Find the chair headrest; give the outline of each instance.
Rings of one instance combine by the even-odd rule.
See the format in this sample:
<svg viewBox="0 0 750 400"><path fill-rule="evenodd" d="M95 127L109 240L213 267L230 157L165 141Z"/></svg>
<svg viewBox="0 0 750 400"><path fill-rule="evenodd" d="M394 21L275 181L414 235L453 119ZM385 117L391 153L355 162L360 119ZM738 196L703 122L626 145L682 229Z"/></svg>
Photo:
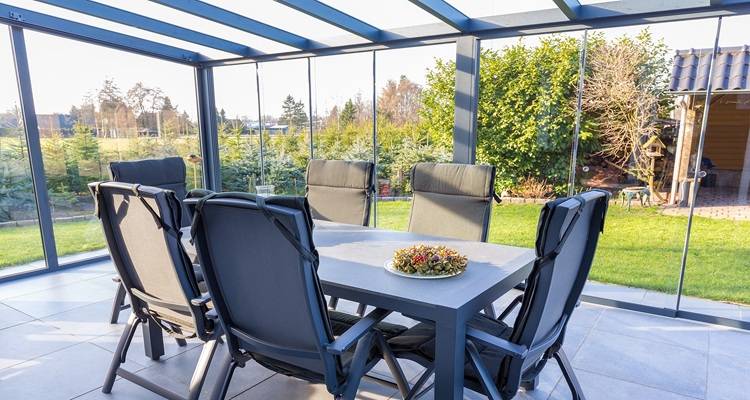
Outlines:
<svg viewBox="0 0 750 400"><path fill-rule="evenodd" d="M414 192L426 192L477 197L491 197L494 192L495 167L488 165L479 165L448 163L418 163L411 170L411 184Z"/></svg>

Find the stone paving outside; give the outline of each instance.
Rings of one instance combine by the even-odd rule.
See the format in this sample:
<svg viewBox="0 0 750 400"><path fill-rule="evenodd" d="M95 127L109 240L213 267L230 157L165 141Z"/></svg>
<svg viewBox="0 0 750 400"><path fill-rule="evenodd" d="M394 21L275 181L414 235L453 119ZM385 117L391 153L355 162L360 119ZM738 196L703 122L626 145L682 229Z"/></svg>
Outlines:
<svg viewBox="0 0 750 400"><path fill-rule="evenodd" d="M750 221L750 203L741 201L738 197L737 189L729 189L707 188L699 188L699 192L694 213L698 216L719 219L728 219L740 221ZM689 212L689 207L677 207L671 206L664 208L663 213L667 215L687 216Z"/></svg>
<svg viewBox="0 0 750 400"><path fill-rule="evenodd" d="M123 326L108 324L108 315L115 287L110 278L115 275L111 262L100 263L0 284L0 399L110 399L159 399L153 393L121 379L116 382L112 394L101 394L101 384ZM650 315L584 303L573 313L564 345L589 400L651 399L682 400L747 400L750 387L750 332L725 327ZM229 398L244 400L255 399L332 399L324 387L274 373L252 363L236 373L230 389ZM144 357L140 329L125 367L174 390L184 392L200 351L199 343L191 340L187 347L178 347L173 340L165 340L166 355L156 363ZM570 399L570 394L556 365L552 362L544 370L537 390L519 393L515 399ZM590 283L586 292L669 304L670 300L647 291ZM365 381L357 398L371 400L400 398L394 390ZM414 364L404 363L408 378L414 381L422 369ZM206 398L216 378L213 369L209 374L202 398ZM510 293L496 302L495 307L500 310L516 293ZM407 318L395 314L391 320L400 323L410 323ZM471 399L485 398L467 390L464 398ZM356 305L344 301L345 310L353 310ZM375 374L387 373L386 367L378 366Z"/></svg>

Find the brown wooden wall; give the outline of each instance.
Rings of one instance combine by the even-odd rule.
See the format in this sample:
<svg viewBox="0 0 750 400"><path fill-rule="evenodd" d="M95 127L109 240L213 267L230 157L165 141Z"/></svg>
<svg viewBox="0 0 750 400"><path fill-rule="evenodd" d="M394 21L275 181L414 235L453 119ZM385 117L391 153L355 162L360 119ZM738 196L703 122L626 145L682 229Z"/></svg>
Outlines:
<svg viewBox="0 0 750 400"><path fill-rule="evenodd" d="M737 104L746 102L745 96L732 95L715 95L710 110L704 155L714 163L718 169L741 171L743 167L745 152L750 124L750 104Z"/></svg>

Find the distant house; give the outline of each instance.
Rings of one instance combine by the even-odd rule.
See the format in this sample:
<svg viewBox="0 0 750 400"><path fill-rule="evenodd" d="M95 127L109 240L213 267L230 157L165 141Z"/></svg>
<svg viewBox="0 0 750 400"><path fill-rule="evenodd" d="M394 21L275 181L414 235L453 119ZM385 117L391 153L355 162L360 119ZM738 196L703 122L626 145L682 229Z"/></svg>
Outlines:
<svg viewBox="0 0 750 400"><path fill-rule="evenodd" d="M702 181L702 185L733 196L737 194L737 203L747 204L750 185L750 48L746 45L739 47L727 47L719 49L712 78L713 90L705 140L704 153L701 170L708 172L708 176ZM697 163L696 157L705 101L705 92L709 77L709 63L713 49L690 49L676 51L670 85L670 92L679 95L676 112L680 125L675 151L675 158L670 197L670 202L675 203L684 198Z"/></svg>
<svg viewBox="0 0 750 400"><path fill-rule="evenodd" d="M37 120L39 132L41 137L50 137L55 132L60 132L64 136L71 136L74 123L72 117L68 114L52 113L54 114L37 114Z"/></svg>

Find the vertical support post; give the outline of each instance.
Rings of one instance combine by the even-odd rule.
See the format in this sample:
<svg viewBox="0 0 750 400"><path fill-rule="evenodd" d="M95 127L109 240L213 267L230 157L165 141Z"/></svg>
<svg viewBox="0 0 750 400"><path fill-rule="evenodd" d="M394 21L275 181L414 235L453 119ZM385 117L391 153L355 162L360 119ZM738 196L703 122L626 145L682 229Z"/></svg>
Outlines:
<svg viewBox="0 0 750 400"><path fill-rule="evenodd" d="M20 102L23 124L27 146L38 217L43 249L48 270L55 270L59 268L51 214L48 190L46 182L40 138L34 101L29 67L23 29L19 27L10 26L9 29Z"/></svg>
<svg viewBox="0 0 750 400"><path fill-rule="evenodd" d="M217 191L221 191L221 180L220 165L218 145L218 128L216 116L216 110L214 90L213 67L200 66L195 68L196 82L196 88L198 107L198 116L200 132L201 149L203 156L203 161L204 183L207 189Z"/></svg>
<svg viewBox="0 0 750 400"><path fill-rule="evenodd" d="M378 191L379 187L378 180L378 155L377 120L377 91L376 68L376 51L372 50L372 118L373 122L372 133L373 153L375 193L373 195L373 226L377 228L378 206Z"/></svg>
<svg viewBox="0 0 750 400"><path fill-rule="evenodd" d="M579 52L579 77L577 95L575 122L574 134L572 143L570 172L568 186L568 196L572 196L575 192L576 172L577 160L581 125L582 103L584 90L586 63L588 30L584 30L584 33Z"/></svg>
<svg viewBox="0 0 750 400"><path fill-rule="evenodd" d="M261 185L265 185L265 169L264 156L265 152L263 135L264 131L264 124L262 114L259 73L259 65L257 62L255 65L256 75L256 90L258 109L259 136L260 158Z"/></svg>
<svg viewBox="0 0 750 400"><path fill-rule="evenodd" d="M680 311L680 305L684 281L688 253L697 194L699 187L699 179L702 178L701 164L704 148L713 87L713 75L719 44L719 40L721 31L722 17L718 17L716 33L714 45L709 65L708 78L704 111L702 118L701 127L694 169L693 182L690 193L689 210L687 226L682 255L680 275L677 290L676 311Z"/></svg>
<svg viewBox="0 0 750 400"><path fill-rule="evenodd" d="M313 138L314 140L313 129L313 117L312 94L312 80L311 63L311 59L309 56L307 59L308 87L308 104L309 126L309 148L310 152L309 157L312 160L314 157L314 145Z"/></svg>
<svg viewBox="0 0 750 400"><path fill-rule="evenodd" d="M453 162L472 164L476 162L477 128L477 119L479 87L480 43L478 38L473 36L464 36L457 39L456 47L455 108L453 146Z"/></svg>

